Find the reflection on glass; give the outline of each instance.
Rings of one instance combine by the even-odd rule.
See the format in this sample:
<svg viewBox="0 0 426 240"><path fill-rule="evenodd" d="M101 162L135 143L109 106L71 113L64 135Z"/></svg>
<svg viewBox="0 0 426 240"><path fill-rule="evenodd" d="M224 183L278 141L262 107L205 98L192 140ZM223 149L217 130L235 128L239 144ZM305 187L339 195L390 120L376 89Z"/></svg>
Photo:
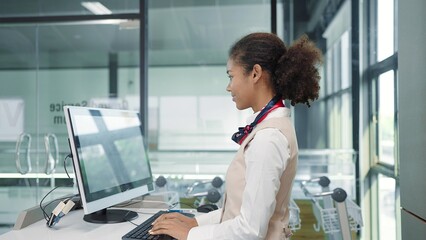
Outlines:
<svg viewBox="0 0 426 240"><path fill-rule="evenodd" d="M91 183L89 191L92 192L97 192L102 190L107 189L111 186L118 186L116 179L109 177L113 175L114 170L112 166L108 162L107 156L105 152L105 148L99 144L96 145L88 146L81 149L81 157L84 161L81 165L83 169L91 169L87 173L86 177L87 181Z"/></svg>
<svg viewBox="0 0 426 240"><path fill-rule="evenodd" d="M149 110L150 150L155 151L175 150L182 151L223 151L236 150L238 146L232 142L231 137L238 127L246 124L246 118L252 114L252 110L238 111L226 88L229 80L226 75L226 66L228 49L236 40L250 32L261 31L270 31L270 1L243 1L229 0L190 5L181 5L176 1L169 5L161 7L155 7L162 1L154 1L149 6L149 19L150 39L148 80ZM210 161L207 156L203 161Z"/></svg>
<svg viewBox="0 0 426 240"><path fill-rule="evenodd" d="M51 16L83 15L107 14L138 13L139 7L139 1L129 0L112 1L108 0L102 0L92 1L88 0L78 1L68 1L46 0L40 0L36 1L0 1L0 8L2 17L18 17ZM86 3L90 3L89 7L85 7ZM98 5L102 5L104 9L100 9ZM154 2L160 2L159 0Z"/></svg>
<svg viewBox="0 0 426 240"><path fill-rule="evenodd" d="M76 123L76 127L79 131L79 135L83 135L95 133L99 131L92 117L88 116L78 116L77 119Z"/></svg>
<svg viewBox="0 0 426 240"><path fill-rule="evenodd" d="M107 129L111 131L114 130L123 129L133 127L138 127L141 125L140 124L137 118L132 118L131 115L126 115L124 112L122 115L115 117L104 117L105 124Z"/></svg>
<svg viewBox="0 0 426 240"><path fill-rule="evenodd" d="M122 163L124 167L121 171L125 172L129 179L127 182L122 182L119 184L126 184L135 181L139 180L141 176L149 176L150 174L148 164L149 163L141 161L141 157L146 156L145 149L140 147L140 143L143 143L143 140L141 136L138 136L129 138L121 139L114 142L114 144L118 151L120 159L126 159Z"/></svg>
<svg viewBox="0 0 426 240"><path fill-rule="evenodd" d="M134 184L150 175L150 171L143 143L143 138L141 134L139 117L132 112L107 116L103 115L102 111L96 110L85 111L84 109L80 112L89 116L74 115L74 133L78 136L75 140L78 147L80 167L84 180L86 195L90 198L97 199L107 195L123 191L122 187L130 184ZM95 129L89 129L88 125L94 128Z"/></svg>
<svg viewBox="0 0 426 240"><path fill-rule="evenodd" d="M379 76L379 104L378 108L379 136L379 161L393 165L395 161L394 160L394 143L395 145L394 130L395 123L394 116L395 111L394 96L394 71L389 71Z"/></svg>
<svg viewBox="0 0 426 240"><path fill-rule="evenodd" d="M381 61L389 56L393 55L394 51L394 0L378 0L377 4L377 61Z"/></svg>
<svg viewBox="0 0 426 240"><path fill-rule="evenodd" d="M396 240L396 213L395 190L396 186L395 183L395 179L387 177L383 175L379 174L378 178L379 192L378 210L379 212L379 240Z"/></svg>

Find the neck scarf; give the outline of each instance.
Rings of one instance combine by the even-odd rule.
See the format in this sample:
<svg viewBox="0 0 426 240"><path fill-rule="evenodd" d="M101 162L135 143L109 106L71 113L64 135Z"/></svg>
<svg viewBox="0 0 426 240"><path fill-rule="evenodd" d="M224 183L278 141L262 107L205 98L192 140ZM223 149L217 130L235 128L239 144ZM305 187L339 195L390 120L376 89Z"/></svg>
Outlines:
<svg viewBox="0 0 426 240"><path fill-rule="evenodd" d="M280 95L276 95L261 111L252 123L243 127L239 127L237 132L232 135L232 140L237 143L241 145L241 144L244 140L252 131L257 124L264 120L269 113L275 109L280 107L284 107L283 100L282 102L282 98Z"/></svg>

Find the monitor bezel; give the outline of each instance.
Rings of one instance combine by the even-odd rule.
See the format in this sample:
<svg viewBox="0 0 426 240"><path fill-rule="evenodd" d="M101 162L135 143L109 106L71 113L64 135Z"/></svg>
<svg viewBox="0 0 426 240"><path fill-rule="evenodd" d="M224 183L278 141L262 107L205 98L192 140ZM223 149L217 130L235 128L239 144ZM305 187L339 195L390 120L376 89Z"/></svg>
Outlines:
<svg viewBox="0 0 426 240"><path fill-rule="evenodd" d="M149 169L150 176L145 179L147 183L135 188L126 190L113 195L90 201L87 200L84 181L80 163L80 158L76 142L76 138L73 126L74 126L74 121L73 117L74 111L89 110L95 110L106 114L111 113L117 114L118 112L122 111L137 115L142 127L142 123L140 113L136 111L117 109L98 108L74 106L64 106L64 111L67 128L68 136L72 157L75 177L83 208L84 214L86 215L107 209L113 206L150 193L154 190L152 172L147 152L145 147L145 152ZM145 140L143 135L141 129L142 140Z"/></svg>

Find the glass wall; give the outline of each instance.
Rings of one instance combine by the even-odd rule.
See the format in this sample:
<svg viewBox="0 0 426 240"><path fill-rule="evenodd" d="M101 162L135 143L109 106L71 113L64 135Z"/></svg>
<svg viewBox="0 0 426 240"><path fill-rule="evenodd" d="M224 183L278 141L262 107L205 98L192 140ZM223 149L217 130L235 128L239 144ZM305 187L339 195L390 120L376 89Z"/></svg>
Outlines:
<svg viewBox="0 0 426 240"><path fill-rule="evenodd" d="M226 88L229 80L226 74L227 51L233 43L246 34L257 31L271 32L271 3L267 1L235 1L215 1L186 4L185 1L166 4L157 1L149 2L149 66L148 73L149 145L151 165L155 176L164 175L172 182L171 187L185 193L186 187L194 180L210 180L217 176L223 177L238 147L230 138L239 126L246 125L246 119L251 113L250 109L242 111L237 110ZM321 83L331 88L319 103L314 103L312 109L307 112L318 112L318 106L324 110L325 103L334 104L332 117L333 121L327 122L330 126L338 124L341 131L329 127L330 143L322 141L324 137L320 131L316 137L321 141L312 151L309 145L300 144L300 159L297 179L302 180L325 175L330 176L333 180L332 186L343 186L353 197L355 193L353 158L351 127L350 63L349 59L350 43L349 33L346 29L335 38L330 40L330 53L334 56L330 62L332 71L328 77L333 83L323 79ZM312 138L311 130L307 130L298 108L305 110L305 106L297 106L294 115L295 125L303 128L302 132L298 132L300 139ZM283 26L283 3L279 2L277 6L278 12L278 35L284 39L289 38L282 33L291 31ZM306 198L297 186L294 190L294 198ZM318 116L308 118L311 124L318 120ZM320 120L326 125L326 115Z"/></svg>
<svg viewBox="0 0 426 240"><path fill-rule="evenodd" d="M300 148L313 153L320 150L331 154L326 157L330 160L322 166L323 170L318 170L318 166L314 166L316 161L323 157L311 155L306 162L300 161L303 165L298 172L305 172L307 168L317 169L318 173L312 172L305 177L315 177L326 176L331 179L332 187L341 187L347 191L350 198L356 199L356 167L354 163L357 155L353 145L353 102L357 100L352 95L352 69L351 52L352 48L351 31L351 6L349 1L343 1L340 6L326 6L324 12L331 12L334 17L319 25L325 26L320 38L316 38L317 45L323 48L323 63L320 84L320 94L319 99L313 102L311 108L296 105L294 118ZM302 152L301 159L305 156Z"/></svg>
<svg viewBox="0 0 426 240"><path fill-rule="evenodd" d="M8 0L0 2L0 16L3 18L9 18L28 17L32 18L36 17L69 16L83 16L104 15L136 13L139 13L139 1L129 0L116 1L114 0L103 0L95 2L87 3L88 2L71 0L67 1L49 0L34 0L30 1L24 0L18 3ZM35 22L35 19L31 20Z"/></svg>
<svg viewBox="0 0 426 240"><path fill-rule="evenodd" d="M135 25L134 18L139 16L139 1L104 2L112 10L100 17L79 2L67 1L63 5L53 1L32 1L18 4L11 1L1 1L0 6L0 103L0 197L1 204L0 215L0 226L9 229L14 223L20 211L38 205L47 192L58 186L64 186L53 191L44 201L49 201L76 191L68 179L65 169L73 175L71 160L65 157L70 153L63 110L64 105L120 108L138 110L140 105L139 88L135 87L139 81L140 40L139 26ZM131 6L132 10L118 17L109 15L125 12Z"/></svg>
<svg viewBox="0 0 426 240"><path fill-rule="evenodd" d="M0 209L2 225L10 226L21 209L36 205L48 190L68 181L62 165L71 170L71 162L63 160L69 152L62 109L63 105L75 105L132 109L137 110L147 107L149 155L155 177L163 175L179 182L179 186L170 184L182 192L195 180L210 180L216 176L223 176L238 146L230 138L239 126L245 125L250 110L238 111L225 89L228 82L226 71L227 52L231 44L247 33L258 31L271 32L271 1L243 0L222 1L148 0L148 30L147 49L140 48L144 28L140 28L140 1L125 1L107 0L99 1L108 9L100 13L77 1L37 0L33 1L0 1L0 156L1 200L15 203L19 208ZM309 109L302 106L292 108L300 149L299 179L306 179L323 175L332 176L332 184L348 190L350 197L354 198L356 182L365 180L356 178L354 162L358 153L354 151L357 131L368 131L368 156L360 159L362 165L367 163L369 183L365 192L375 191L367 201L374 206L364 211L370 213L371 225L368 229L378 229L364 239L398 239L398 230L391 234L381 223L399 228L398 212L398 105L397 84L398 78L396 40L397 0L358 1L363 5L361 13L365 18L366 37L361 41L359 53L367 58L361 77L367 84L367 107L360 109L370 122L361 129L353 129L357 124L357 83L353 78L353 49L358 47L358 43L353 44L354 20L362 17L350 15L354 12L352 1L304 1L278 0L278 34L289 43L306 31L324 51L320 98ZM146 82L141 73L141 54L147 57L148 70ZM141 84L147 84L147 97L141 91ZM55 193L62 195L75 189L59 190ZM148 100L146 106L141 106L141 98Z"/></svg>
<svg viewBox="0 0 426 240"><path fill-rule="evenodd" d="M330 11L334 18L329 18L328 22L322 23L325 27L320 38L317 38L317 44L323 47L323 68L322 77L320 81L320 95L318 100L313 103L311 109L297 108L295 110L296 128L302 133L300 141L301 147L306 148L319 149L323 148L330 149L353 149L352 120L352 77L351 73L352 69L351 54L352 49L351 30L351 6L349 1L342 1L340 7L326 7L324 11Z"/></svg>
<svg viewBox="0 0 426 240"><path fill-rule="evenodd" d="M232 44L244 35L256 31L271 32L270 1L234 1L210 1L185 3L176 1L166 5L160 1L151 1L149 7L149 64L148 75L149 141L151 160L154 173L163 174L172 178L199 179L212 179L216 176L223 176L238 147L230 138L239 126L246 125L246 118L252 110L238 111L226 89L229 80L226 74L226 66L228 50Z"/></svg>

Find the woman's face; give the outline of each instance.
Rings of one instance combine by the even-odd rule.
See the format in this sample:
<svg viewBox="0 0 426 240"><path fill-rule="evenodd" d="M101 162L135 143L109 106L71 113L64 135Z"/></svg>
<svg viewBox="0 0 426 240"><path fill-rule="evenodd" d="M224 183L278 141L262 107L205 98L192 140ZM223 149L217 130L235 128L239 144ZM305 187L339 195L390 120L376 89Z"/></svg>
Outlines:
<svg viewBox="0 0 426 240"><path fill-rule="evenodd" d="M229 59L227 63L227 73L229 77L229 83L226 90L231 93L232 99L236 104L237 109L242 110L252 107L253 95L254 91L253 85L251 80L250 82L250 74L245 74L244 69L241 65L237 64L233 59Z"/></svg>

